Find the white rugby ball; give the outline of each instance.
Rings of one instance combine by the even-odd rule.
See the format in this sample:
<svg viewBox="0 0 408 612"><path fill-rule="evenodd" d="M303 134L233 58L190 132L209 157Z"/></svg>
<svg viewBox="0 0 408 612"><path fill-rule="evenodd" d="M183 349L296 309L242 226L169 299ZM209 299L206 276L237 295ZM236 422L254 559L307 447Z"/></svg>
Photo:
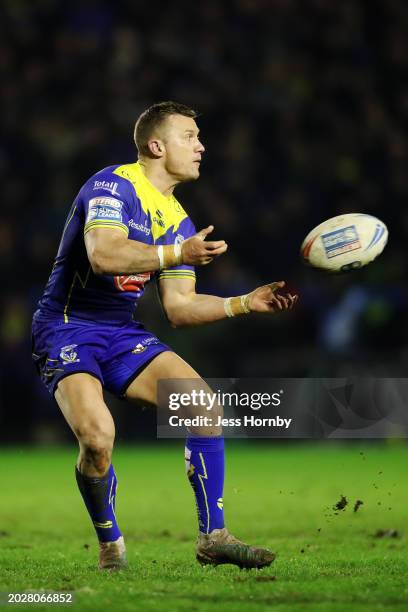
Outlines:
<svg viewBox="0 0 408 612"><path fill-rule="evenodd" d="M388 231L386 225L376 217L361 213L351 213L330 218L313 229L306 237L301 246L301 256L306 264L332 272L344 272L360 268L371 262L383 251L388 239Z"/></svg>

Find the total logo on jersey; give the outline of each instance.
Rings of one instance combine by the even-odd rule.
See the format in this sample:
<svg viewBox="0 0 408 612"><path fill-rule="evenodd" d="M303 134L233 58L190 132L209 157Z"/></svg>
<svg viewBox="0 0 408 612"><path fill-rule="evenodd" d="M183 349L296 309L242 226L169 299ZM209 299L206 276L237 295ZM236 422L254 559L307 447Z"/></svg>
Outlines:
<svg viewBox="0 0 408 612"><path fill-rule="evenodd" d="M110 192L113 195L120 195L118 191L117 190L118 184L117 182L101 181L94 181L94 185L93 190L96 190L103 189Z"/></svg>

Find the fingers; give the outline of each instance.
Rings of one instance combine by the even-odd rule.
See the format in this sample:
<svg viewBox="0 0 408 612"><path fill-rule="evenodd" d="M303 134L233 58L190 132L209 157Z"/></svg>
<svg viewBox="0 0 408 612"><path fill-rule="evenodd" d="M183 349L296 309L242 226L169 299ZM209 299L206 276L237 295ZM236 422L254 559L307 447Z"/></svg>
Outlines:
<svg viewBox="0 0 408 612"><path fill-rule="evenodd" d="M210 234L214 230L214 226L212 225L208 226L208 227L201 230L197 233L197 237L198 237L203 240L205 240L206 236Z"/></svg>
<svg viewBox="0 0 408 612"><path fill-rule="evenodd" d="M215 249L211 249L209 250L205 249L198 257L196 263L199 265L206 265L211 262L216 258L225 253L228 247L227 243L223 243L219 248Z"/></svg>
<svg viewBox="0 0 408 612"><path fill-rule="evenodd" d="M289 307L289 309L292 309L294 305L295 305L298 300L298 295L294 294L296 295L287 294L290 302Z"/></svg>
<svg viewBox="0 0 408 612"><path fill-rule="evenodd" d="M221 241L216 241L206 242L205 245L206 250L212 250L217 249L222 246L226 244L224 240L219 240Z"/></svg>
<svg viewBox="0 0 408 612"><path fill-rule="evenodd" d="M279 302L281 306L281 310L287 310L288 308L288 299L282 295L279 294L275 296Z"/></svg>
<svg viewBox="0 0 408 612"><path fill-rule="evenodd" d="M228 246L224 240L220 240L216 241L208 241L203 245L204 253L204 258L213 258L218 256L226 252ZM214 230L214 226L211 225L198 232L196 236L201 240L205 241L206 237ZM210 263L207 260L206 263Z"/></svg>
<svg viewBox="0 0 408 612"><path fill-rule="evenodd" d="M270 292L270 297L267 301L271 308L271 310L291 310L294 306L298 299L298 295L289 293L284 294L276 293L277 290L282 288L286 285L285 281L276 281L278 282L273 282L266 285Z"/></svg>
<svg viewBox="0 0 408 612"><path fill-rule="evenodd" d="M218 248L208 249L204 249L200 255L200 261L209 260L205 262L207 263L211 262L210 261L226 252L228 248L228 246L223 240L221 244Z"/></svg>
<svg viewBox="0 0 408 612"><path fill-rule="evenodd" d="M284 282L286 281L279 281L277 282L273 282L268 285L271 289L272 291L276 291L276 290L284 287L286 283Z"/></svg>
<svg viewBox="0 0 408 612"><path fill-rule="evenodd" d="M291 310L296 303L298 299L298 295L293 295L288 293L284 296L279 294L274 294L272 300L271 298L270 303L277 307L280 310Z"/></svg>
<svg viewBox="0 0 408 612"><path fill-rule="evenodd" d="M254 312L264 312L277 313L275 312L290 310L294 307L298 300L298 295L288 292L284 294L277 293L277 290L282 288L286 285L285 281L278 281L259 287L249 294L250 296L250 310Z"/></svg>
<svg viewBox="0 0 408 612"><path fill-rule="evenodd" d="M223 254L227 250L228 246L228 245L225 244L224 246L220 247L220 249L211 251L212 252L206 253L203 257L202 255L201 262L204 266L205 265L212 262L215 258Z"/></svg>
<svg viewBox="0 0 408 612"><path fill-rule="evenodd" d="M294 294L288 293L284 295L274 293L277 289L281 289L286 285L285 281L276 281L278 282L273 282L268 285L272 293L272 297L270 301L271 305L275 306L280 310L288 310L292 309L298 300L298 295Z"/></svg>
<svg viewBox="0 0 408 612"><path fill-rule="evenodd" d="M228 246L223 240L219 247L212 249L207 249L206 252L207 255L213 257L220 255L224 253L225 253L228 248Z"/></svg>
<svg viewBox="0 0 408 612"><path fill-rule="evenodd" d="M282 296L278 295L273 295L269 302L273 309L283 310L284 308L284 299Z"/></svg>

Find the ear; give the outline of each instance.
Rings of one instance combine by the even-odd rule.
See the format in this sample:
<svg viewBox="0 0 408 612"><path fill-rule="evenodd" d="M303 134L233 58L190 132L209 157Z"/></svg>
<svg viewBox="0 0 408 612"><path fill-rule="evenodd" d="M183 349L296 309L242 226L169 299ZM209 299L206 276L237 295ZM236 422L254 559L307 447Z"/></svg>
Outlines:
<svg viewBox="0 0 408 612"><path fill-rule="evenodd" d="M153 139L148 142L148 146L150 151L154 157L161 157L164 155L165 149L163 141L162 141L158 139Z"/></svg>

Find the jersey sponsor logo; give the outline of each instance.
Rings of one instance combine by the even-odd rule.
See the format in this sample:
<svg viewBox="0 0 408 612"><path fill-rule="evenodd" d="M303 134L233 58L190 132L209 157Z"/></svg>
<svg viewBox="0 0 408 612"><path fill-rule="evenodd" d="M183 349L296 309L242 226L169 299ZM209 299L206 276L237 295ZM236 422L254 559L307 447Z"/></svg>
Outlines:
<svg viewBox="0 0 408 612"><path fill-rule="evenodd" d="M73 363L80 362L80 358L77 358L77 352L73 350L79 345L76 344L72 344L74 345L69 345L62 347L61 346L60 356L63 361L64 364L68 364Z"/></svg>
<svg viewBox="0 0 408 612"><path fill-rule="evenodd" d="M175 239L175 244L181 244L185 239L183 235L179 234L178 233Z"/></svg>
<svg viewBox="0 0 408 612"><path fill-rule="evenodd" d="M115 286L119 291L128 292L139 292L143 289L145 284L150 280L151 275L150 271L146 273L142 273L135 275L123 275L114 277L114 282Z"/></svg>
<svg viewBox="0 0 408 612"><path fill-rule="evenodd" d="M89 212L88 216L87 221L93 220L97 218L103 218L114 219L122 221L122 216L120 212L116 210L106 207L99 207L95 208L92 208Z"/></svg>
<svg viewBox="0 0 408 612"><path fill-rule="evenodd" d="M96 197L89 200L89 207L106 206L116 209L120 211L121 210L123 206L123 202L119 200L114 198L106 197L100 196L102 197Z"/></svg>
<svg viewBox="0 0 408 612"><path fill-rule="evenodd" d="M118 183L113 181L112 182L106 181L96 181L98 180L94 181L94 185L93 190L96 190L103 189L110 192L113 195L120 195L118 191L117 192Z"/></svg>
<svg viewBox="0 0 408 612"><path fill-rule="evenodd" d="M124 203L114 198L104 197L98 197L90 200L89 203L89 210L86 222L97 219L112 219L122 221L122 216L121 211Z"/></svg>
<svg viewBox="0 0 408 612"><path fill-rule="evenodd" d="M133 218L128 221L129 228L130 227L131 227L136 230L142 232L148 236L151 234L151 228L150 228L145 225L140 224L135 222Z"/></svg>
<svg viewBox="0 0 408 612"><path fill-rule="evenodd" d="M165 227L165 223L163 220L163 214L158 208L156 211L156 216L153 217L153 222L164 228Z"/></svg>

